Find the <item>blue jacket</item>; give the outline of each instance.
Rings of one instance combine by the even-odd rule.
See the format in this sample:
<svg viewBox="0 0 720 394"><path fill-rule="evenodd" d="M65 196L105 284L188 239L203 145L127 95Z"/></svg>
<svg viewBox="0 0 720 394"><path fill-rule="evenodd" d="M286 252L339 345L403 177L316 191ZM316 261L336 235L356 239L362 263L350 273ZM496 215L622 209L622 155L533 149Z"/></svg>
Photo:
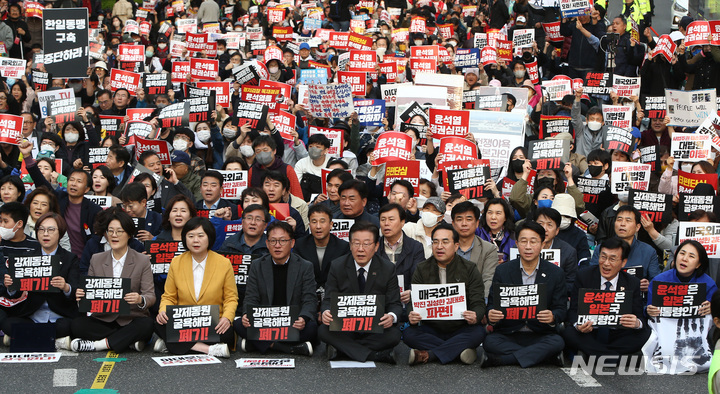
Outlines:
<svg viewBox="0 0 720 394"><path fill-rule="evenodd" d="M710 301L717 288L716 283L707 274L703 274L700 276L694 275L689 281L688 283L706 283L706 300ZM653 283L654 281L665 282L672 282L679 283L681 282L678 276L675 268L658 274L654 279L650 281L649 289L652 289ZM649 291L647 297L648 305L652 305L652 291Z"/></svg>
<svg viewBox="0 0 720 394"><path fill-rule="evenodd" d="M660 274L660 270L657 255L653 247L637 239L636 237L631 246L630 253L627 260L626 267L639 266L643 267L644 278L651 280ZM591 266L597 266L599 262L599 252L601 248L600 246L596 247L596 248L590 263Z"/></svg>
<svg viewBox="0 0 720 394"><path fill-rule="evenodd" d="M516 243L509 232L505 229L503 239L499 248L498 249L504 256L503 261L507 263L510 259L510 249L516 247ZM482 227L479 227L476 233L483 240L489 242L494 245L498 245L494 241L490 233Z"/></svg>

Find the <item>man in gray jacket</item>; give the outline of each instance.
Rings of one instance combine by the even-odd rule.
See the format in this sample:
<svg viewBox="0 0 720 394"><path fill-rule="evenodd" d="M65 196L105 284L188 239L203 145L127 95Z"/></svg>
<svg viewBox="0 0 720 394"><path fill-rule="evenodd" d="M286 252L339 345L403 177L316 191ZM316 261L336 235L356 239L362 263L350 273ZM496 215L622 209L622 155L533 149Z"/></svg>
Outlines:
<svg viewBox="0 0 720 394"><path fill-rule="evenodd" d="M576 137L576 153L586 157L593 150L602 148L604 142L606 138L608 128L605 124L601 108L596 106L589 109L587 113L587 124L585 124L585 119L581 114L581 100L583 92L583 88L575 89L575 99L571 111L572 124L575 130Z"/></svg>

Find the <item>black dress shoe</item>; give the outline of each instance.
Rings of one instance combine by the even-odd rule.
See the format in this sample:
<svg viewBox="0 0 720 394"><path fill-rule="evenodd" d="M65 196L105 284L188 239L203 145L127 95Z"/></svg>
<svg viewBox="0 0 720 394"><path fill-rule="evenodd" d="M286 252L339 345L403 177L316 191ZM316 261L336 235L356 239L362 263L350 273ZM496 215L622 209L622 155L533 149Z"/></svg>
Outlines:
<svg viewBox="0 0 720 394"><path fill-rule="evenodd" d="M373 361L383 362L384 363L395 364L397 363L394 349L386 349L388 350L378 351L380 352L375 352L373 359Z"/></svg>
<svg viewBox="0 0 720 394"><path fill-rule="evenodd" d="M327 347L327 359L329 360L333 360L337 358L337 350L333 346L328 344L326 347Z"/></svg>

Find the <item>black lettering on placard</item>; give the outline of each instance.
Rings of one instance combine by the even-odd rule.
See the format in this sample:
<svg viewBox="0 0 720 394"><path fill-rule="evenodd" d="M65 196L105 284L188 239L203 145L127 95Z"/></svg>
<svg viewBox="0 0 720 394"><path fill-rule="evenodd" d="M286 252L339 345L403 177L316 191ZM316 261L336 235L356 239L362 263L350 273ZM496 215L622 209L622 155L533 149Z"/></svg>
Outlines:
<svg viewBox="0 0 720 394"><path fill-rule="evenodd" d="M625 291L612 291L592 289L579 289L577 325L581 325L588 321L592 321L594 326L620 326L620 316L632 312L632 300Z"/></svg>

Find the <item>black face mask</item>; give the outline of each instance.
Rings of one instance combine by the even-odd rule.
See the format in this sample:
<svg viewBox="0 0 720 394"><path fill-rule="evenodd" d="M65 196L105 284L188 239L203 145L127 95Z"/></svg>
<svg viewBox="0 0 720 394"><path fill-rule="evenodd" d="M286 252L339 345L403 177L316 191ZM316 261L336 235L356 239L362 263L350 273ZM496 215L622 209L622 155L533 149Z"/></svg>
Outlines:
<svg viewBox="0 0 720 394"><path fill-rule="evenodd" d="M603 166L589 165L588 168L589 174L593 177L595 177L601 174L603 170Z"/></svg>
<svg viewBox="0 0 720 394"><path fill-rule="evenodd" d="M554 179L550 177L543 177L545 178L541 178L537 179L536 186L535 190L540 190L544 188L549 188L554 190Z"/></svg>
<svg viewBox="0 0 720 394"><path fill-rule="evenodd" d="M519 159L515 159L510 162L510 165L513 172L518 173L522 173L525 160Z"/></svg>

